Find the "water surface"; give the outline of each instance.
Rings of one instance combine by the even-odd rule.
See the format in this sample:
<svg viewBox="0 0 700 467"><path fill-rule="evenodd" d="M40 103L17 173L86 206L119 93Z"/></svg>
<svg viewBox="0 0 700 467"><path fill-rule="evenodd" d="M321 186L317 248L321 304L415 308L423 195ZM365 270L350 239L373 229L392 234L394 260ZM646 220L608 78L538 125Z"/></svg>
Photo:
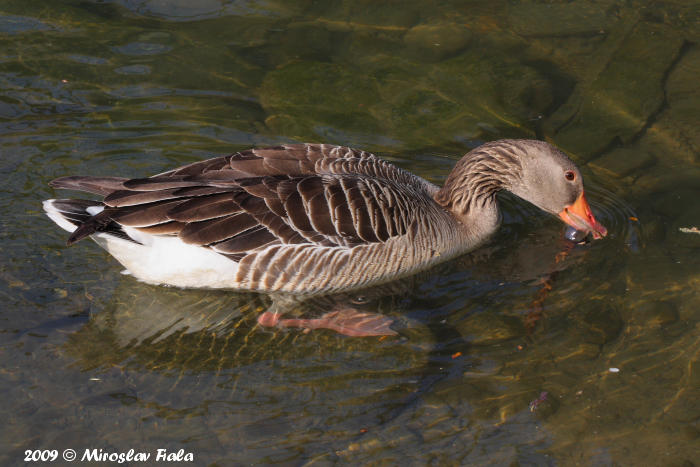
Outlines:
<svg viewBox="0 0 700 467"><path fill-rule="evenodd" d="M0 229L1 357L0 454L3 465L22 464L26 449L102 449L106 452L192 451L198 465L285 464L656 465L693 465L700 457L699 305L700 225L700 4L696 2L389 2L163 1L149 0L24 2L8 0L0 4ZM268 330L255 325L258 314L271 305L268 297L254 294L173 289L142 284L121 273L121 267L90 241L65 248L66 234L40 213L41 200L59 196L46 185L54 177L75 174L145 177L185 163L250 147L283 142L326 142L364 148L439 184L459 157L482 142L507 137L543 138L559 146L581 166L595 215L611 230L607 239L573 247L564 242L562 224L512 196L503 196L504 225L491 242L476 252L389 286L307 303L299 313L320 313L347 301L394 318L399 335L387 338L347 338L328 331Z"/></svg>

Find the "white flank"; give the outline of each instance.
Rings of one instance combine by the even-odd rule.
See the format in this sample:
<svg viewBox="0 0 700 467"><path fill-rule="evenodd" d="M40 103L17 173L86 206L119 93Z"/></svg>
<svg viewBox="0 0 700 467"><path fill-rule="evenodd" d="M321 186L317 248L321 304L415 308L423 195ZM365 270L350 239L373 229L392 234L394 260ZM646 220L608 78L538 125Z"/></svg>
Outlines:
<svg viewBox="0 0 700 467"><path fill-rule="evenodd" d="M236 262L207 248L183 243L179 238L172 236L162 236L146 234L133 228L123 227L125 232L138 243L103 233L98 233L91 236L93 240L106 250L126 268L134 277L148 283L182 287L229 288L237 288L234 280L238 267ZM65 230L73 232L77 227L65 218L53 205L53 200L45 200L43 206L48 217ZM92 215L101 212L101 206L93 206L85 210Z"/></svg>

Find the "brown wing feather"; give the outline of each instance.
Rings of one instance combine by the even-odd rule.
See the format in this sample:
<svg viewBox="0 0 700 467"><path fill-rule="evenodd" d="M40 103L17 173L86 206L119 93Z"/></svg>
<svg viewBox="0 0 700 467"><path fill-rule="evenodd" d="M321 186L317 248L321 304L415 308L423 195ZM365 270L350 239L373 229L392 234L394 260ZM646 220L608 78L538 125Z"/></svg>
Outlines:
<svg viewBox="0 0 700 467"><path fill-rule="evenodd" d="M330 196L327 196L331 218L338 235L356 240L358 239L353 222L352 216L349 208L345 194L340 185L329 186Z"/></svg>
<svg viewBox="0 0 700 467"><path fill-rule="evenodd" d="M338 235L332 222L327 200L324 193L322 192L309 199L306 203L307 214L314 230L326 236L334 236Z"/></svg>
<svg viewBox="0 0 700 467"><path fill-rule="evenodd" d="M297 191L287 196L284 205L286 211L289 219L294 227L299 231L311 231L313 228L310 222L301 196Z"/></svg>
<svg viewBox="0 0 700 467"><path fill-rule="evenodd" d="M104 198L103 202L107 205L113 207L136 206L156 202L179 198L190 198L196 196L202 196L225 192L231 188L202 186L191 186L193 187L173 188L156 191L143 191L119 190L111 193Z"/></svg>
<svg viewBox="0 0 700 467"><path fill-rule="evenodd" d="M202 185L196 181L187 180L186 177L180 176L175 176L177 177L157 178L133 179L126 181L121 185L128 190L137 191L158 191L176 188L180 188L198 186Z"/></svg>
<svg viewBox="0 0 700 467"><path fill-rule="evenodd" d="M183 222L195 222L212 219L234 214L241 210L239 206L233 201L231 192L226 192L204 197L196 197L182 201L170 209L167 213L168 217L173 220Z"/></svg>
<svg viewBox="0 0 700 467"><path fill-rule="evenodd" d="M122 225L133 227L147 227L168 222L173 220L169 215L169 211L181 204L184 200L176 199L177 200L144 205L132 206L120 209L116 209L110 210L110 216L112 220Z"/></svg>
<svg viewBox="0 0 700 467"><path fill-rule="evenodd" d="M123 183L129 179L117 177L95 177L73 176L68 176L55 179L49 182L50 186L60 189L66 189L87 192L104 196L117 190L123 189Z"/></svg>
<svg viewBox="0 0 700 467"><path fill-rule="evenodd" d="M213 245L214 250L220 252L230 254L243 253L274 243L279 239L263 226L258 226L239 234L227 240L217 243Z"/></svg>
<svg viewBox="0 0 700 467"><path fill-rule="evenodd" d="M179 236L182 241L189 244L202 245L207 245L229 239L251 228L258 226L258 222L253 217L246 213L239 213L220 218L197 222L190 222L179 232Z"/></svg>
<svg viewBox="0 0 700 467"><path fill-rule="evenodd" d="M308 144L304 145L286 145L243 151L227 156L197 162L145 179L126 179L103 177L65 177L52 182L53 186L87 191L104 195L104 204L108 207L93 224L98 225L112 221L157 235L178 235L185 243L208 246L235 259L241 259L246 252L275 244L295 244L308 243L329 246L350 247L357 244L383 242L394 236L406 234L407 218L414 214L407 211L409 193L402 185L418 183L410 175L368 153L348 148L327 145ZM81 230L81 238L94 229L87 225Z"/></svg>
<svg viewBox="0 0 700 467"><path fill-rule="evenodd" d="M177 235L186 225L185 223L173 221L163 223L150 226L137 228L139 231L150 234L155 235Z"/></svg>

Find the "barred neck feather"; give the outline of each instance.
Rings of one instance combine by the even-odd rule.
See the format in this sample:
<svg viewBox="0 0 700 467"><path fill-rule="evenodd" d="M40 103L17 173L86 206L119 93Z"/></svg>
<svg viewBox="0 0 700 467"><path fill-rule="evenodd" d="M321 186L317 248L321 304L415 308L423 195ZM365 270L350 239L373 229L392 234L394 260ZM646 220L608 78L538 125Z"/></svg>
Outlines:
<svg viewBox="0 0 700 467"><path fill-rule="evenodd" d="M482 209L495 202L495 194L501 190L507 190L520 179L522 172L522 166L521 159L527 150L527 141L519 140L503 140L483 145L466 154L456 165L448 177L444 186L435 196L436 201L456 214L465 215L478 209Z"/></svg>

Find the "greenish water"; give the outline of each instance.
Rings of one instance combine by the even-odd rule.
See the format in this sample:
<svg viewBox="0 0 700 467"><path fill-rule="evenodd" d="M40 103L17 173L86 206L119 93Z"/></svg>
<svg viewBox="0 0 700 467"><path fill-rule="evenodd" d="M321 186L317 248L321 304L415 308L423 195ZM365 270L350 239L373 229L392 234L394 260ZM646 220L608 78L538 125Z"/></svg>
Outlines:
<svg viewBox="0 0 700 467"><path fill-rule="evenodd" d="M700 227L700 5L697 1L438 2L146 0L29 2L6 0L0 3L0 291L2 295L0 347L0 463L22 464L27 449L90 449L112 452L192 451L196 464L569 465L696 465L700 456L700 235L681 228ZM562 255L562 225L512 197L504 197L504 226L488 246L401 283L363 292L362 308L393 317L400 335L388 338L347 338L327 331L265 330L256 325L257 314L271 304L267 297L250 294L179 290L145 285L119 273L122 268L93 243L64 247L67 235L41 214L40 201L57 195L46 184L54 177L73 174L145 176L196 160L253 146L292 141L330 142L368 149L436 183L442 182L456 159L481 142L506 137L535 137L550 140L572 155L585 173L588 199L610 236ZM356 298L332 297L305 305L313 313ZM545 391L544 403L530 406Z"/></svg>

